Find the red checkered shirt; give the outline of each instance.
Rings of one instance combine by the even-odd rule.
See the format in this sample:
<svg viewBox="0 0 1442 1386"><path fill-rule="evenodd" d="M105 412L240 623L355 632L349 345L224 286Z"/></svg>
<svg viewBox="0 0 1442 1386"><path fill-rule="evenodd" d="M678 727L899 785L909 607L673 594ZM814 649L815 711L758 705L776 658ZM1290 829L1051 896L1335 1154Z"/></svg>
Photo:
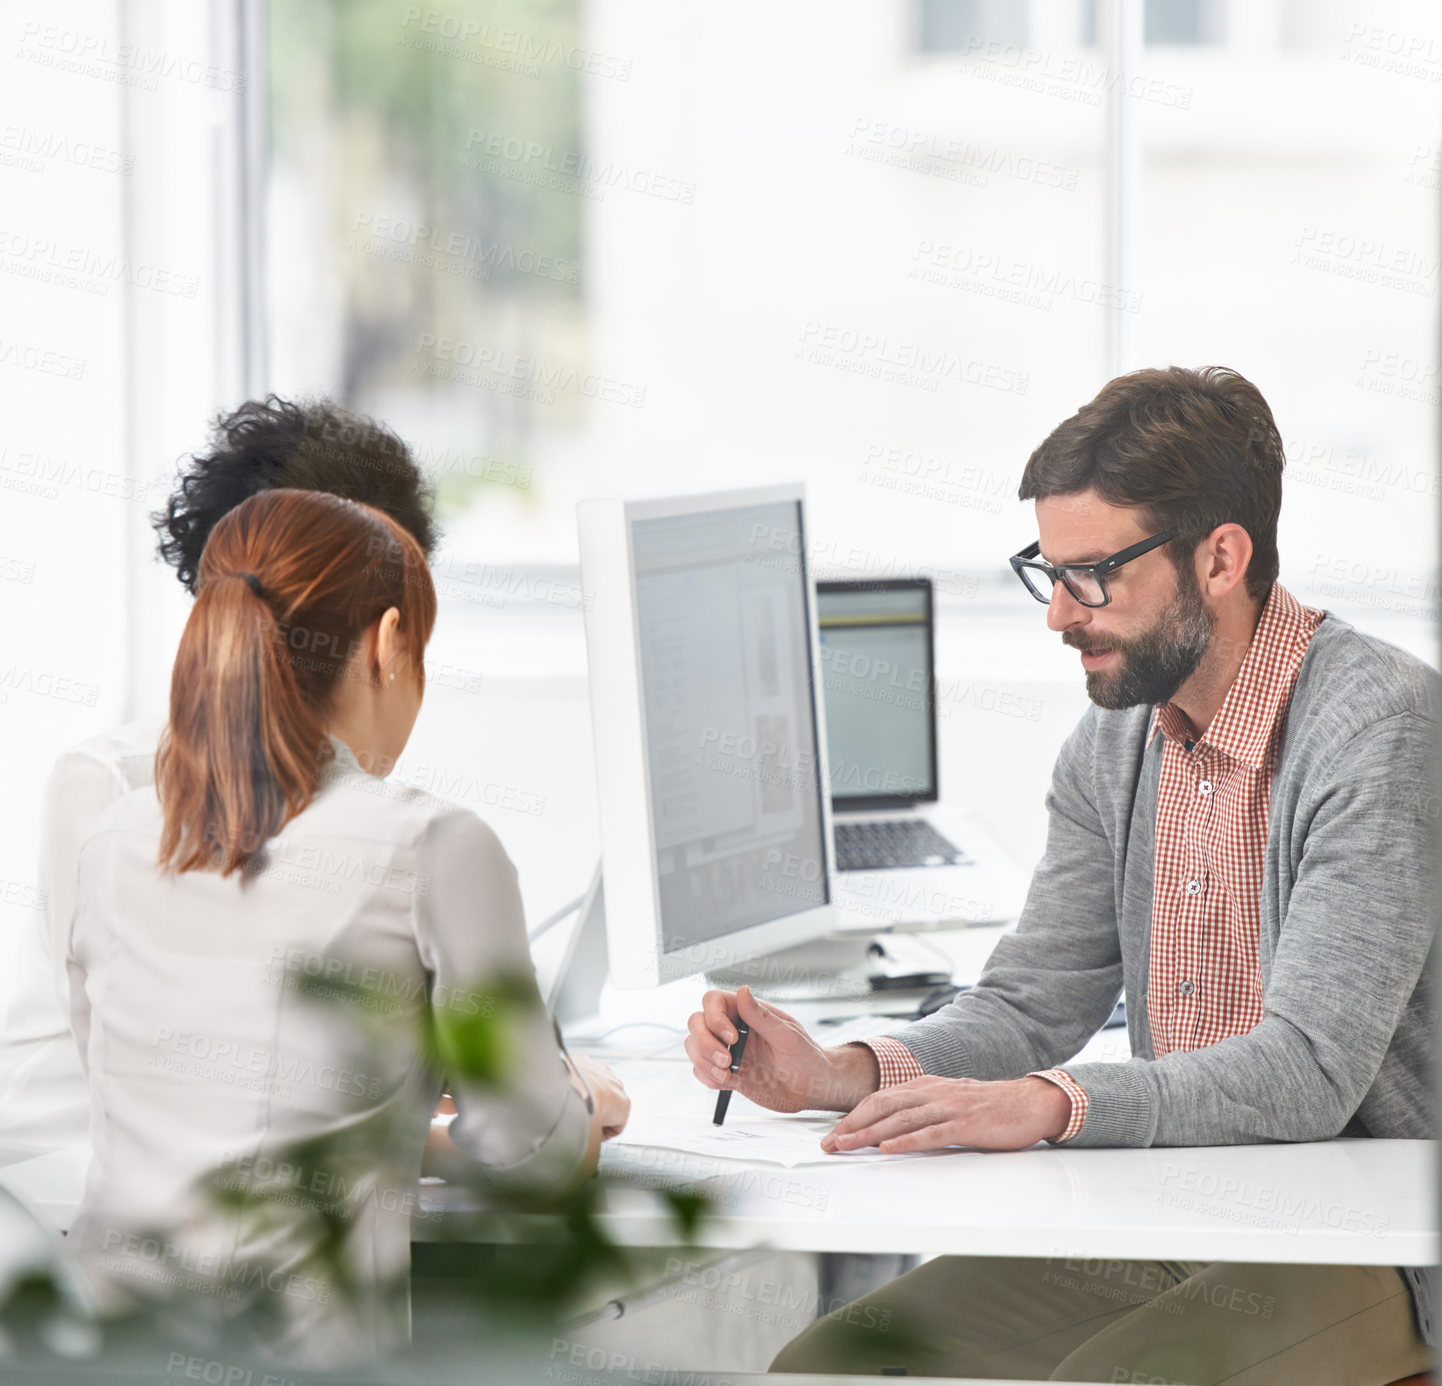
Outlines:
<svg viewBox="0 0 1442 1386"><path fill-rule="evenodd" d="M1157 809L1152 927L1147 993L1148 1017L1156 1056L1204 1047L1251 1030L1263 1017L1258 948L1261 884L1277 733L1309 643L1325 612L1304 606L1274 582L1241 667L1218 712L1201 737L1192 742L1189 723L1173 702L1155 708L1147 742L1149 747L1159 730L1164 738ZM876 1053L883 1088L923 1075L924 1071L905 1044L886 1036L863 1041ZM1079 1133L1086 1116L1087 1093L1063 1068L1034 1073L1058 1084L1071 1097L1071 1116L1057 1144Z"/></svg>

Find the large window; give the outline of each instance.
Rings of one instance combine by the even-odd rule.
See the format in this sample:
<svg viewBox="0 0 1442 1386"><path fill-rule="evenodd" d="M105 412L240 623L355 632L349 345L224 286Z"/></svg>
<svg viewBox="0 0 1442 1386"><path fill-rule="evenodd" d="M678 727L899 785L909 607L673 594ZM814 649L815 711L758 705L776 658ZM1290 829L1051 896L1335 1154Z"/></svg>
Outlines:
<svg viewBox="0 0 1442 1386"><path fill-rule="evenodd" d="M382 415L416 443L419 454L436 471L445 512L454 517L498 489L524 490L574 444L586 405L582 254L587 155L581 120L581 74L588 57L578 40L578 0L457 0L441 9L370 0L273 0L270 9L272 107L270 256L273 376L278 389L331 393L357 408Z"/></svg>
<svg viewBox="0 0 1442 1386"><path fill-rule="evenodd" d="M454 0L441 9L382 0L272 0L272 378L277 389L322 389L394 422L437 469L454 553L496 566L575 563L573 502L585 493L685 491L796 475L810 481L818 567L883 574L928 569L941 576L941 600L1006 592L1005 558L1031 536L1014 486L1030 449L1120 366L1230 364L1252 377L1271 401L1292 453L1284 511L1283 580L1334 607L1431 619L1435 606L1438 47L1426 6L1353 0L1125 0L1137 26L1134 57L1119 68L1108 44L1110 0L833 3L667 5L647 0ZM1138 151L1118 197L1119 140Z"/></svg>

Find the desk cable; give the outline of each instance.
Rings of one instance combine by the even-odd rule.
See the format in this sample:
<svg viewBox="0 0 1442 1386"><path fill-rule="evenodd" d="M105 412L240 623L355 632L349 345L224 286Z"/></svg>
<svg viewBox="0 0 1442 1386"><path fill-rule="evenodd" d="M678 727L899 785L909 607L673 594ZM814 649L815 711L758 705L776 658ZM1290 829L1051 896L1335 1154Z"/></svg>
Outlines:
<svg viewBox="0 0 1442 1386"><path fill-rule="evenodd" d="M568 917L580 907L584 900L585 896L577 896L538 924L529 929L527 934L528 942L534 942Z"/></svg>

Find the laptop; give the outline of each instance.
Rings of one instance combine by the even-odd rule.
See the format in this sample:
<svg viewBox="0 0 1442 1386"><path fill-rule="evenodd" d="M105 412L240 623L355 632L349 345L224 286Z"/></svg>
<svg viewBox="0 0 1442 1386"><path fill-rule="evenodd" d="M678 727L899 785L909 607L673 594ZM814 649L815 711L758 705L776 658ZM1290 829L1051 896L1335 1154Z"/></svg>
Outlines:
<svg viewBox="0 0 1442 1386"><path fill-rule="evenodd" d="M879 580L825 581L817 583L817 604L837 873L836 900L843 924L878 928L983 924L1013 919L1019 911L1026 885L1009 857L982 827L941 797L938 773L934 603L932 581L921 577Z"/></svg>

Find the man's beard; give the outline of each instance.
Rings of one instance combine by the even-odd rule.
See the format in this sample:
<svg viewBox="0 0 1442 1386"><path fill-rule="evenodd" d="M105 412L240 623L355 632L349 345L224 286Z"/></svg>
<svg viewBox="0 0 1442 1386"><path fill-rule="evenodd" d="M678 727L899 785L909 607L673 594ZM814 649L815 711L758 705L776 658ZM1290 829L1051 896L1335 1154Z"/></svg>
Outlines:
<svg viewBox="0 0 1442 1386"><path fill-rule="evenodd" d="M1149 632L1126 641L1114 640L1107 644L1084 635L1063 634L1063 643L1083 651L1112 649L1119 655L1119 667L1086 673L1086 691L1091 700L1104 709L1119 710L1139 705L1169 702L1195 671L1211 642L1217 617L1204 604L1189 560L1178 568L1178 591Z"/></svg>

